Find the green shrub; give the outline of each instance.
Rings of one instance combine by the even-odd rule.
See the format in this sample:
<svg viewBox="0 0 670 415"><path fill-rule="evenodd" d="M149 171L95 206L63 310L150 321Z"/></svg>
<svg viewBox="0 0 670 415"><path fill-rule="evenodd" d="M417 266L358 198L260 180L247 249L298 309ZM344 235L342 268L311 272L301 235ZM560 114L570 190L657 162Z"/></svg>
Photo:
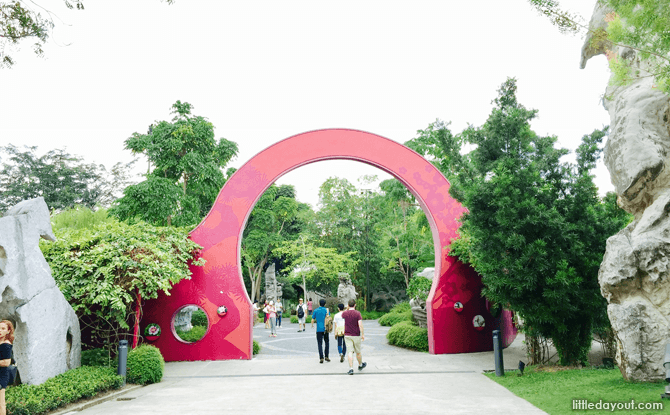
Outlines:
<svg viewBox="0 0 670 415"><path fill-rule="evenodd" d="M188 331L176 330L177 334L183 341L191 343L199 341L206 334L207 328L203 326L198 326L194 325L191 330Z"/></svg>
<svg viewBox="0 0 670 415"><path fill-rule="evenodd" d="M375 320L380 318L386 314L387 313L385 313L381 311L361 311L362 319L365 320Z"/></svg>
<svg viewBox="0 0 670 415"><path fill-rule="evenodd" d="M425 302L431 289L432 281L425 277L421 276L414 276L410 281L407 290L407 294L410 299L418 297Z"/></svg>
<svg viewBox="0 0 670 415"><path fill-rule="evenodd" d="M364 298L359 298L356 300L356 304L355 308L359 311L367 310L367 309ZM345 304L345 306L348 306L348 304Z"/></svg>
<svg viewBox="0 0 670 415"><path fill-rule="evenodd" d="M409 302L402 302L397 304L388 312L393 313L400 313L408 311L412 310L411 309Z"/></svg>
<svg viewBox="0 0 670 415"><path fill-rule="evenodd" d="M98 348L82 351L81 356L81 364L85 366L112 366L112 360L110 356L109 350L102 348Z"/></svg>
<svg viewBox="0 0 670 415"><path fill-rule="evenodd" d="M290 318L290 322L296 324L298 323L298 317L294 315L293 314ZM311 316L306 315L305 318L306 325L311 323Z"/></svg>
<svg viewBox="0 0 670 415"><path fill-rule="evenodd" d="M192 313L191 320L192 327L193 326L197 326L208 327L208 319L204 311L199 309Z"/></svg>
<svg viewBox="0 0 670 415"><path fill-rule="evenodd" d="M101 392L120 388L123 382L123 378L116 375L116 370L109 367L82 366L51 378L41 385L20 385L6 389L7 413L14 415L39 415L84 398L89 398Z"/></svg>
<svg viewBox="0 0 670 415"><path fill-rule="evenodd" d="M390 328L387 334L387 338L390 344L405 348L421 351L428 351L428 336L426 328L421 328L412 324L410 321L401 321Z"/></svg>
<svg viewBox="0 0 670 415"><path fill-rule="evenodd" d="M260 351L261 347L260 343L255 340L253 340L253 355L257 355Z"/></svg>
<svg viewBox="0 0 670 415"><path fill-rule="evenodd" d="M164 359L157 347L150 345L142 345L128 352L127 369L127 382L131 383L144 385L158 382L162 379L164 367Z"/></svg>
<svg viewBox="0 0 670 415"><path fill-rule="evenodd" d="M394 312L390 312L379 318L379 324L383 326L393 326L401 322L406 321L412 322L413 318L411 310L407 311L398 313Z"/></svg>

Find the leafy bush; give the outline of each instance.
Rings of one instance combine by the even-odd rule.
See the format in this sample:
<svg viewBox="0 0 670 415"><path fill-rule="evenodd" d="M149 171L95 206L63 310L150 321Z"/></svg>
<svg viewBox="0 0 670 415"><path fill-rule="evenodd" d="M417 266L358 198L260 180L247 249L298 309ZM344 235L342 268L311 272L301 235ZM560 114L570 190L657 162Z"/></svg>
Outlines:
<svg viewBox="0 0 670 415"><path fill-rule="evenodd" d="M407 321L411 322L413 318L411 310L399 313L395 312L391 312L386 314L379 319L379 324L383 326L393 326L401 322Z"/></svg>
<svg viewBox="0 0 670 415"><path fill-rule="evenodd" d="M290 322L296 324L298 323L298 317L294 315L293 314L290 318ZM310 324L311 322L311 316L305 315L305 320L306 324Z"/></svg>
<svg viewBox="0 0 670 415"><path fill-rule="evenodd" d="M192 313L191 319L191 323L193 326L197 326L208 327L208 319L205 312L203 310L199 309Z"/></svg>
<svg viewBox="0 0 670 415"><path fill-rule="evenodd" d="M412 310L411 309L409 302L403 302L396 304L390 311L390 313L400 313L408 311Z"/></svg>
<svg viewBox="0 0 670 415"><path fill-rule="evenodd" d="M412 324L410 321L402 321L393 325L387 334L387 338L390 344L405 348L421 351L428 351L428 336L426 328L421 328Z"/></svg>
<svg viewBox="0 0 670 415"><path fill-rule="evenodd" d="M260 351L261 347L260 343L255 340L253 340L253 355L257 355Z"/></svg>
<svg viewBox="0 0 670 415"><path fill-rule="evenodd" d="M387 313L385 313L381 311L361 311L362 319L365 320L374 320L378 319L386 314Z"/></svg>
<svg viewBox="0 0 670 415"><path fill-rule="evenodd" d="M127 383L141 384L143 385L160 382L162 378L165 364L163 357L158 348L151 345L142 345L128 352L127 369Z"/></svg>
<svg viewBox="0 0 670 415"><path fill-rule="evenodd" d="M339 302L337 298L338 297L331 297L327 298L325 307L333 314L338 312L339 311L337 306Z"/></svg>
<svg viewBox="0 0 670 415"><path fill-rule="evenodd" d="M432 281L425 277L421 276L414 276L410 281L407 290L407 294L410 299L419 297L418 298L424 301L426 301L428 295L431 289Z"/></svg>
<svg viewBox="0 0 670 415"><path fill-rule="evenodd" d="M201 326L192 326L192 329L188 331L176 330L177 335L185 342L193 343L199 341L205 334L208 328Z"/></svg>
<svg viewBox="0 0 670 415"><path fill-rule="evenodd" d="M362 311L367 309L364 298L358 298L356 301L356 308L358 311ZM349 304L345 304L346 307Z"/></svg>
<svg viewBox="0 0 670 415"><path fill-rule="evenodd" d="M109 367L82 366L51 378L41 385L20 385L6 389L7 413L14 415L39 415L84 398L88 398L108 390L120 388L123 382L123 378L116 375L116 370Z"/></svg>
<svg viewBox="0 0 670 415"><path fill-rule="evenodd" d="M81 356L81 364L85 366L112 366L112 360L108 349L102 348L97 348L89 350L82 351Z"/></svg>

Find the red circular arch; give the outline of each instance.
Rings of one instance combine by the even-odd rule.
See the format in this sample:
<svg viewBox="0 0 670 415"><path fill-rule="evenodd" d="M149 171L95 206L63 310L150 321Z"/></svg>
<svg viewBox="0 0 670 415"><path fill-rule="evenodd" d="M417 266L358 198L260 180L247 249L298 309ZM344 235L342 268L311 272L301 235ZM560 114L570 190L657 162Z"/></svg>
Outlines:
<svg viewBox="0 0 670 415"><path fill-rule="evenodd" d="M512 328L508 313L496 319L489 313L481 296L481 278L469 267L447 255L450 242L456 235L458 219L466 209L449 195L449 183L434 166L414 151L394 141L367 132L344 129L326 129L299 134L274 144L253 157L230 178L219 194L209 214L190 234L191 239L203 246L200 256L207 261L203 267L191 267L192 278L174 285L169 296L163 295L145 304L142 326L157 322L163 329L171 326L170 316L184 304L198 304L207 312L211 327L201 341L191 344L181 343L166 331L156 342L166 361L196 360L250 359L252 355L252 307L243 282L240 263L240 245L246 222L255 204L267 188L281 176L301 166L324 160L341 159L358 161L372 165L392 175L405 185L415 197L426 214L433 233L436 260L435 275L427 303L429 351L435 354L487 351L492 349L491 331L502 323L508 328L505 332L505 346L514 339L516 332ZM477 314L486 319L484 329L474 329L472 321ZM217 314L217 308L224 304L229 310L223 318ZM464 306L459 312L453 308L457 301Z"/></svg>

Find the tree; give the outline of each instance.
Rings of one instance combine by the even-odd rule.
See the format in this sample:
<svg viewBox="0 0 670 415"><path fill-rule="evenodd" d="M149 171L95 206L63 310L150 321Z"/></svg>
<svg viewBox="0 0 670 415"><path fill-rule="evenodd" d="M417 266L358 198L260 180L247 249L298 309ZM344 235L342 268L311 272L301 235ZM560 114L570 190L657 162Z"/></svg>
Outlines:
<svg viewBox="0 0 670 415"><path fill-rule="evenodd" d="M160 291L167 293L173 285L186 278L190 278L189 262L201 247L187 238L188 229L171 227L160 228L141 222L131 225L116 220L99 213L94 214L86 209L63 211L64 220L60 220L59 215L54 218L57 242L41 242L40 247L51 269L56 282L89 334L88 345L97 347L115 343L128 330L135 314L133 308L141 304L141 300L156 298ZM203 260L192 263L197 266L203 265Z"/></svg>
<svg viewBox="0 0 670 415"><path fill-rule="evenodd" d="M242 262L248 273L251 285L250 290L250 297L252 302L260 297L261 282L265 268L272 256L273 250L286 240L299 231L300 227L297 216L301 205L295 198L295 189L289 185L278 187L273 184L264 193L254 207L250 215L243 233L242 248Z"/></svg>
<svg viewBox="0 0 670 415"><path fill-rule="evenodd" d="M356 261L353 257L354 252L339 254L335 248L316 247L309 237L304 237L286 241L272 251L275 255L287 257L289 269L293 270L291 274L293 284L302 282L304 291L307 284L314 289L332 294L337 287L339 281L338 274L343 272L351 273L356 265Z"/></svg>
<svg viewBox="0 0 670 415"><path fill-rule="evenodd" d="M130 182L130 169L133 163L124 164L117 163L109 174L103 166L84 162L81 157L69 154L63 149L54 149L41 156L36 155L37 147L26 147L23 151L12 145L0 148L0 151L8 155L0 171L0 212L24 200L42 196L50 209L56 212L79 205L90 207L101 206L108 206L123 186Z"/></svg>
<svg viewBox="0 0 670 415"><path fill-rule="evenodd" d="M44 56L42 47L46 42L51 31L55 26L52 12L31 1L19 0L14 0L7 3L0 3L0 67L10 68L15 62L6 50L15 48L19 42L30 39L34 40L33 50L39 56ZM70 9L84 10L83 0L63 0L66 7ZM44 17L36 8L46 13ZM164 0L170 4L175 0Z"/></svg>
<svg viewBox="0 0 670 415"><path fill-rule="evenodd" d="M592 329L597 316L603 315L605 305L597 281L598 268L605 250L606 239L624 226L628 219L626 213L611 206L611 197L604 202L599 199L591 172L601 151L598 147L606 133L606 128L585 136L578 150L576 165L561 161L567 150L553 148L557 137L539 137L530 128L530 122L537 114L537 110L528 110L516 101L516 80L508 79L501 87L494 108L485 124L478 128L470 127L462 133L463 141L477 146L464 159L470 167L455 175L452 182L453 195L469 210L463 215L459 239L453 241L451 254L472 265L481 276L485 286L483 292L488 299L511 308L522 315L531 333L551 338L557 349L561 365L585 362L592 339Z"/></svg>
<svg viewBox="0 0 670 415"><path fill-rule="evenodd" d="M161 121L150 127L147 134L135 133L125 141L125 146L135 154L143 154L149 159L150 169L144 182L126 187L122 198L110 210L111 214L122 220L134 219L138 218L154 225L166 226L189 226L197 224L209 211L225 181L222 169L238 152L237 143L222 138L217 141L214 137L214 126L203 117L191 115L192 105L178 101L172 106L173 122Z"/></svg>
<svg viewBox="0 0 670 415"><path fill-rule="evenodd" d="M654 76L658 89L670 94L670 37L667 32L670 25L670 0L599 0L600 3L608 6L614 11L605 17L608 25L606 30L589 28L578 15L562 10L556 0L529 0L532 6L551 19L552 23L558 27L561 32L568 33L588 32L592 36L591 45L595 50L606 49L610 66L614 75L613 82L624 84L636 78ZM638 51L640 57L646 64L646 69L632 69L632 60L616 58L611 50L615 46L623 46Z"/></svg>
<svg viewBox="0 0 670 415"><path fill-rule="evenodd" d="M403 276L405 288L409 288L410 280L415 272L428 266L434 266L435 257L431 230L425 215L416 203L414 199L403 185L394 178L380 183L381 188L385 193L379 208L385 211L376 225L382 237L380 245L385 264L381 270L389 272L398 272Z"/></svg>

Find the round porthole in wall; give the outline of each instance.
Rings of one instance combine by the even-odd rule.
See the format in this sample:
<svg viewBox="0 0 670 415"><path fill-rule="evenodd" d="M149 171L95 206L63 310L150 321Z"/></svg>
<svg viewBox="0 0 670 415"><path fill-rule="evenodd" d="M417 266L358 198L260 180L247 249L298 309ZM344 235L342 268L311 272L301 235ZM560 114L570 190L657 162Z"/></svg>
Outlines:
<svg viewBox="0 0 670 415"><path fill-rule="evenodd" d="M174 315L172 321L172 331L174 336L179 340L185 343L195 343L204 337L208 330L209 326L209 321L207 315L203 309L195 305L188 305L179 309Z"/></svg>
<svg viewBox="0 0 670 415"><path fill-rule="evenodd" d="M155 323L148 324L144 331L144 336L147 341L153 341L157 340L160 336L161 332L161 329L159 325Z"/></svg>
<svg viewBox="0 0 670 415"><path fill-rule="evenodd" d="M460 302L455 302L454 305L454 309L457 313L461 313L463 309L463 304Z"/></svg>
<svg viewBox="0 0 670 415"><path fill-rule="evenodd" d="M485 325L485 321L484 317L480 315L476 315L473 319L473 325L475 329L479 331L483 330L483 329Z"/></svg>

